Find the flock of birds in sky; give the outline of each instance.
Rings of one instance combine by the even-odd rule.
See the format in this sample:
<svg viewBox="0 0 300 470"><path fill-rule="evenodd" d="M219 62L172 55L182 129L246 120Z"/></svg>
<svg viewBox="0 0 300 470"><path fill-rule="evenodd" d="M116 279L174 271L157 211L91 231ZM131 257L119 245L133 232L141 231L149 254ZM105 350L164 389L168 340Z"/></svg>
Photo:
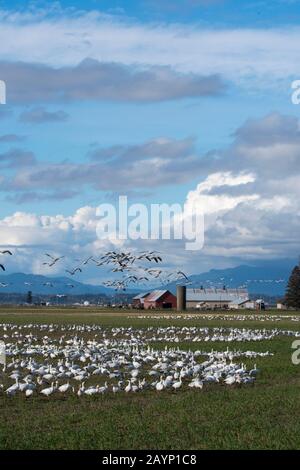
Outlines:
<svg viewBox="0 0 300 470"><path fill-rule="evenodd" d="M161 253L156 251L143 251L138 253L110 251L99 257L90 256L82 260L76 259L76 266L69 267L64 269L67 274L72 277L83 272L85 266L92 264L98 267L108 267L113 274L122 276L115 279L104 281L103 285L118 291L126 291L132 285L144 285L148 284L160 286L166 286L172 283L179 283L187 286L192 284L191 280L182 270L178 269L172 271L164 269L161 265L163 261ZM52 268L63 261L66 257L45 253L45 259L41 264L48 268ZM221 277L215 281L208 279L204 281L206 287L216 287L220 286L225 287L232 284L234 278L229 278ZM237 286L240 288L246 288L252 283L285 283L286 279L248 279L243 285ZM13 256L12 252L8 249L0 251L0 256ZM42 284L46 287L55 287L55 283L48 280ZM68 282L65 286L71 289L75 287L74 283ZM0 288L8 287L9 283L0 282ZM4 263L0 263L0 270L6 271ZM27 282L24 282L29 288L33 283Z"/></svg>
<svg viewBox="0 0 300 470"><path fill-rule="evenodd" d="M154 327L142 328L122 327L104 328L99 325L86 325L29 324L19 325L11 324L0 324L0 333L5 342L6 358L0 374L0 391L10 397L21 394L28 398L34 395L57 396L64 394L74 394L78 396L103 395L107 393L122 393L141 392L145 390L177 392L180 388L191 389L201 389L213 384L223 384L229 386L237 386L253 384L259 372L255 364L251 368L245 364L252 360L272 355L269 351L233 350L217 351L185 350L175 346L173 342L239 341L241 342L271 340L284 332L277 330L257 330L232 328L164 327ZM162 349L155 349L152 344L158 340L168 344ZM235 363L237 357L244 357L246 362Z"/></svg>
<svg viewBox="0 0 300 470"><path fill-rule="evenodd" d="M73 276L78 273L82 273L85 266L92 263L98 267L105 266L111 267L110 271L113 273L122 273L122 278L105 281L102 284L117 291L126 291L130 284L139 284L156 281L162 284L167 284L174 281L188 284L190 282L188 277L183 271L179 270L167 272L162 269L151 267L151 262L157 265L163 261L160 253L156 251L143 251L136 254L129 252L122 252L110 251L102 255L98 260L95 256L90 256L83 260L77 260L77 266L70 268L64 270L68 275ZM55 266L63 260L66 256L55 256L51 254L45 253L46 260L41 265L51 268ZM12 252L8 250L0 251L1 255L12 255ZM42 286L54 287L54 283L47 281ZM10 284L4 283L0 283L0 287L6 287ZM68 282L67 287L74 288L74 284ZM5 266L0 264L1 269L5 272ZM31 286L30 281L24 284ZM140 263L147 263L148 266L143 265Z"/></svg>

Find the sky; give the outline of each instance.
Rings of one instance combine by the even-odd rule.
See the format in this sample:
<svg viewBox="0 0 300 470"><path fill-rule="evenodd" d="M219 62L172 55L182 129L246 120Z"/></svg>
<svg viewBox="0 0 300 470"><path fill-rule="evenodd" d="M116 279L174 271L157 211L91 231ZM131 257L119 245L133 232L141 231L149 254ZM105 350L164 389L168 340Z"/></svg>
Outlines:
<svg viewBox="0 0 300 470"><path fill-rule="evenodd" d="M300 107L292 103L292 81L299 79L300 0L247 1L243 0L127 1L67 0L59 2L11 1L0 1L0 80L6 81L7 103L0 107L0 246L13 248L14 255L7 266L9 272L21 271L42 274L63 274L65 266L59 264L51 271L43 264L45 251L65 256L70 267L79 257L99 256L109 249L141 250L152 249L163 252L166 268L182 268L191 275L213 268L225 268L242 264L298 257L300 228L300 136L299 129ZM97 235L97 207L104 203L117 204L119 195L126 195L130 204L142 203L149 207L154 203L191 205L204 214L205 240L203 248L195 252L186 250L184 240L101 240ZM88 267L77 280L98 284L108 274Z"/></svg>

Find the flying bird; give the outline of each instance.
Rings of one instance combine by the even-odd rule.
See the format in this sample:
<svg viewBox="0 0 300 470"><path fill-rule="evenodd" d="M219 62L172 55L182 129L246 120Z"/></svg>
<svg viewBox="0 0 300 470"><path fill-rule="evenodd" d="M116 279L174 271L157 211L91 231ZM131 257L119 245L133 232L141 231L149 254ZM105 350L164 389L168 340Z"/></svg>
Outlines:
<svg viewBox="0 0 300 470"><path fill-rule="evenodd" d="M181 275L181 278L185 278L188 282L189 280L189 278L185 275L186 274L181 271L177 271L177 273L180 277Z"/></svg>
<svg viewBox="0 0 300 470"><path fill-rule="evenodd" d="M43 265L48 265L50 267L54 266L57 262L64 258L64 256L56 257L53 256L47 253L45 255L51 259L53 261L49 262L43 262Z"/></svg>
<svg viewBox="0 0 300 470"><path fill-rule="evenodd" d="M66 272L72 276L76 274L76 272L82 272L82 269L78 267L77 267L72 270L65 270L65 272Z"/></svg>

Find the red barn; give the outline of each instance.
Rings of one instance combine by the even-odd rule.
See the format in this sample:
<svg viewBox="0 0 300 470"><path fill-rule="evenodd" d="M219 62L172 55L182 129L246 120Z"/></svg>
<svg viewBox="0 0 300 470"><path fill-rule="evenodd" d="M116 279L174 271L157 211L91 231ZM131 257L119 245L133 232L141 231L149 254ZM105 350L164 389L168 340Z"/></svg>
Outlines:
<svg viewBox="0 0 300 470"><path fill-rule="evenodd" d="M166 290L156 290L151 293L146 297L144 299L144 309L159 309L172 308L176 308L177 304L177 300L176 296L171 293L170 291Z"/></svg>
<svg viewBox="0 0 300 470"><path fill-rule="evenodd" d="M134 308L138 308L143 309L144 307L144 300L149 294L150 296L150 292L146 292L148 293L143 293L139 294L132 299L132 304Z"/></svg>

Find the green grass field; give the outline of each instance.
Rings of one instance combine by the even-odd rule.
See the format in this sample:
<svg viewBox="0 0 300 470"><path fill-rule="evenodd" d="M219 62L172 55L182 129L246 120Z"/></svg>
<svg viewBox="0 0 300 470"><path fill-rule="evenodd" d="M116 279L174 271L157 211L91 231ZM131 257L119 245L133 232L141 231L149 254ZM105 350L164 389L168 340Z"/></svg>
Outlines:
<svg viewBox="0 0 300 470"><path fill-rule="evenodd" d="M0 394L0 449L190 449L300 449L300 366L292 365L291 358L293 337L279 337L270 341L225 344L220 342L182 343L176 345L183 349L224 350L228 346L233 349L274 352L274 356L243 361L252 366L255 361L261 371L254 385L229 387L221 384L206 385L202 390L182 389L177 392L167 390L159 392L149 390L134 394L110 394L92 397L62 396L45 397L37 395L28 400L21 396L10 397ZM1 308L0 313L0 323L96 323L107 327L120 326L144 327L160 325L193 326L235 326L239 328L274 328L300 330L300 323L287 319L276 322L269 321L263 322L251 319L242 322L237 320L178 319L146 319L136 318L144 312L108 312L89 309L46 310ZM155 348L164 348L164 343L154 344Z"/></svg>

